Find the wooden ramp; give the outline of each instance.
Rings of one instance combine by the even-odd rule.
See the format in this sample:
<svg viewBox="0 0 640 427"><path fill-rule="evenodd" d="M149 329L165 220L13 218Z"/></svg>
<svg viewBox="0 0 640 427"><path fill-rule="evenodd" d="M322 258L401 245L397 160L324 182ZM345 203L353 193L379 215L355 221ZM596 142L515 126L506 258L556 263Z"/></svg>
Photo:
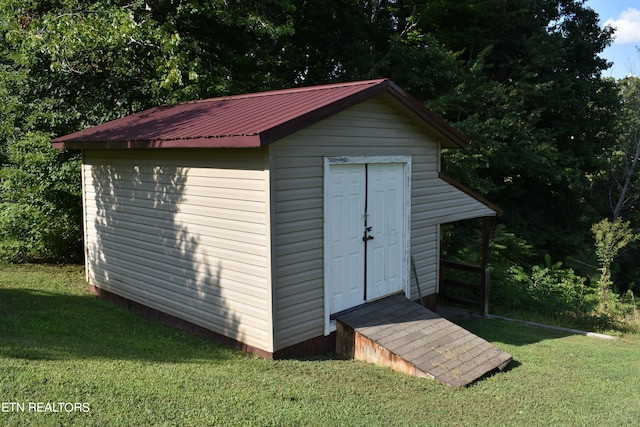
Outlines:
<svg viewBox="0 0 640 427"><path fill-rule="evenodd" d="M462 328L400 294L382 299L334 316L337 322L337 352L346 356L393 368L406 374L435 379L445 384L457 387L466 386L486 374L497 369L503 370L512 359L511 355L500 350L485 340Z"/></svg>

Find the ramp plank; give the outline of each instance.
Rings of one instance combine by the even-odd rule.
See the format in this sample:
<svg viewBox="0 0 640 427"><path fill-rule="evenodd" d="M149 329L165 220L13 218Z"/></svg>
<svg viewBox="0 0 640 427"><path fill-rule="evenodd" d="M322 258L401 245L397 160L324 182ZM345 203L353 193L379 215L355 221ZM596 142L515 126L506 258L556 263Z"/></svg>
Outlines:
<svg viewBox="0 0 640 427"><path fill-rule="evenodd" d="M406 374L435 379L443 383L456 387L462 387L495 370L503 370L512 359L511 355L498 349L490 343L431 311L400 295L394 295L335 316L338 323L337 350L347 356L390 367Z"/></svg>

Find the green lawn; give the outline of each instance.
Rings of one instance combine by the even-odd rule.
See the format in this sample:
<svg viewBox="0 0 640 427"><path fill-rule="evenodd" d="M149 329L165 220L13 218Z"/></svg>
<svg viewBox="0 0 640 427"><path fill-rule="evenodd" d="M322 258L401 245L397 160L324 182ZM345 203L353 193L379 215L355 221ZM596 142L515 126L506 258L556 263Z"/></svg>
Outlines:
<svg viewBox="0 0 640 427"><path fill-rule="evenodd" d="M188 425L387 426L407 425L460 426L569 426L640 425L640 341L634 337L613 341L569 335L497 321L473 320L464 325L514 356L511 368L460 390L358 362L336 359L267 361L222 348L195 336L151 322L88 293L81 267L27 266L2 266L0 273L0 405L0 425L16 426L79 425L114 426ZM41 405L31 412L28 404ZM73 404L86 404L76 410Z"/></svg>

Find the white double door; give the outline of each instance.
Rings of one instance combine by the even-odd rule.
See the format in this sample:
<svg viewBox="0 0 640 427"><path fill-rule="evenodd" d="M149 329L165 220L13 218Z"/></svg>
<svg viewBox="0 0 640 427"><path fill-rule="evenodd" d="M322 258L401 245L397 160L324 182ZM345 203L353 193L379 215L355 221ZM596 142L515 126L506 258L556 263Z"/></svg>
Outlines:
<svg viewBox="0 0 640 427"><path fill-rule="evenodd" d="M333 164L329 166L326 184L325 251L325 297L328 304L327 311L329 315L405 289L408 268L406 248L408 229L406 163L366 163L362 164Z"/></svg>

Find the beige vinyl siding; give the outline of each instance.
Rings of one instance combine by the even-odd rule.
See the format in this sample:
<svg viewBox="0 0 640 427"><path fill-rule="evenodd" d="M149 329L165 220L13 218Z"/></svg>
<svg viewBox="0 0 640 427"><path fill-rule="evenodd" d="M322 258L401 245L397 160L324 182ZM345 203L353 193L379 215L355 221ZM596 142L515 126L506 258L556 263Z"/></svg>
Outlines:
<svg viewBox="0 0 640 427"><path fill-rule="evenodd" d="M323 219L323 157L350 156L412 156L412 183L420 185L420 176L431 170L437 177L439 144L405 117L377 98L359 104L277 142L270 146L275 209L275 258L275 307L275 350L324 334ZM431 226L424 230L412 230L411 250L421 271L431 270L437 259L435 228ZM423 292L435 287L436 280L435 272L425 275L434 283L421 283ZM412 205L411 221L418 221L426 214Z"/></svg>
<svg viewBox="0 0 640 427"><path fill-rule="evenodd" d="M456 188L444 181L438 178L437 174L432 174L421 181L419 186L414 186L414 196L412 202L418 210L425 213L420 217L418 225L423 226L448 223L485 216L495 216L496 212L474 198Z"/></svg>
<svg viewBox="0 0 640 427"><path fill-rule="evenodd" d="M265 149L220 150L88 150L84 152L85 164L83 168L88 276L91 283L111 292L267 351L273 351L271 314L269 211L269 172L266 166Z"/></svg>
<svg viewBox="0 0 640 427"><path fill-rule="evenodd" d="M439 226L434 225L428 226L420 226L412 227L412 254L414 258L418 279L422 296L425 297L437 292L438 287L439 267ZM421 295L417 288L417 283L415 279L413 271L411 271L411 298L416 299Z"/></svg>
<svg viewBox="0 0 640 427"><path fill-rule="evenodd" d="M474 198L438 178L437 172L431 171L424 171L424 173L414 173L414 180L412 186L412 211L417 214L412 217L412 250L415 258L417 274L421 287L422 295L426 296L438 292L439 265L438 261L439 247L439 225L463 220L488 216L495 216L496 212ZM414 280L412 280L411 297L416 299L419 295Z"/></svg>

